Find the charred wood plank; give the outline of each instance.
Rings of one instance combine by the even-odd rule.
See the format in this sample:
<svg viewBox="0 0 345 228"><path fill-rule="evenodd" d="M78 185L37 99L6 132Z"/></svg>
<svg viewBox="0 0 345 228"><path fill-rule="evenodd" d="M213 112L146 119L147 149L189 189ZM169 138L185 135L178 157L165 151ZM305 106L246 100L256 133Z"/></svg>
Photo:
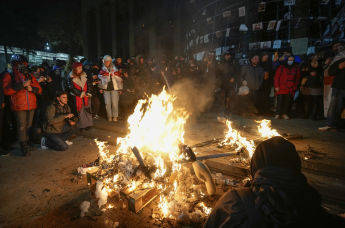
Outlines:
<svg viewBox="0 0 345 228"><path fill-rule="evenodd" d="M140 189L132 191L130 191L127 187L120 192L122 196L123 196L127 199L128 203L128 209L136 213L140 212L140 211L157 197L160 193L160 191L155 188L145 189Z"/></svg>

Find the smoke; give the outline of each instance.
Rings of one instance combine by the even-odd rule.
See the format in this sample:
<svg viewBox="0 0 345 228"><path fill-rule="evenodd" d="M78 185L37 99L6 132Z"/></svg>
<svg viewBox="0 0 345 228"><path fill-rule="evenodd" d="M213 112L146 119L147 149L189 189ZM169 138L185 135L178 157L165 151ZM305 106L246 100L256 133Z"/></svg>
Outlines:
<svg viewBox="0 0 345 228"><path fill-rule="evenodd" d="M215 78L202 78L200 75L200 78L194 80L190 78L184 78L178 81L172 86L171 91L177 98L175 104L177 107L181 107L185 109L194 117L198 117L201 113L210 109L213 102L214 96L213 96L216 85L216 81Z"/></svg>

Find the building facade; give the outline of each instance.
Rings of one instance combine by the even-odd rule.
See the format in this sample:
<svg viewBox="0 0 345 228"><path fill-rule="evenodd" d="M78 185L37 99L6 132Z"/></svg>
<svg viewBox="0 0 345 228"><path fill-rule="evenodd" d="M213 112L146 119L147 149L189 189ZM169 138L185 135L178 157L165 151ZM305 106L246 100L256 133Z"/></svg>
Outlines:
<svg viewBox="0 0 345 228"><path fill-rule="evenodd" d="M188 28L185 37L185 53L189 56L193 56L199 60L209 51L213 51L219 56L227 50L231 50L240 56L254 52L263 50L272 51L292 51L298 54L307 53L310 48L317 48L327 45L333 41L332 37L327 37L323 36L324 32L344 6L344 1L338 0L238 0L191 0L186 2L185 8L189 10ZM345 39L343 35L336 39Z"/></svg>

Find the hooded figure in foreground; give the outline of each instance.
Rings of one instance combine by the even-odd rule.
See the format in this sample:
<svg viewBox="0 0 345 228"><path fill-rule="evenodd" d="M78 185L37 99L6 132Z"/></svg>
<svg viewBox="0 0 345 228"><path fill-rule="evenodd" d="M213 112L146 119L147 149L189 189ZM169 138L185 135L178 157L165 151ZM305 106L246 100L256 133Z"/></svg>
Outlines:
<svg viewBox="0 0 345 228"><path fill-rule="evenodd" d="M308 184L306 178L301 172L301 164L300 159L293 144L281 137L274 137L259 144L256 149L251 161L251 174L253 178L252 185L248 188L230 191L226 193L219 199L204 226L205 228L217 227L232 228L230 227L242 228L246 227L250 228L257 227L345 227L345 221L341 218L330 214L321 207L321 198L318 192Z"/></svg>

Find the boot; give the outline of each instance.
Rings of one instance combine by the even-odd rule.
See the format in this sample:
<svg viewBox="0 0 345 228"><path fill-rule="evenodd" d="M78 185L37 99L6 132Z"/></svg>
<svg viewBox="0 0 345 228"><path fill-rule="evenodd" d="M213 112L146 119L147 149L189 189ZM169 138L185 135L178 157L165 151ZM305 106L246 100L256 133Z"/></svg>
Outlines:
<svg viewBox="0 0 345 228"><path fill-rule="evenodd" d="M21 142L20 145L21 152L23 156L28 156L30 155L29 148L27 144L27 142Z"/></svg>
<svg viewBox="0 0 345 228"><path fill-rule="evenodd" d="M28 151L32 151L34 149L34 145L36 145L31 141L27 141L27 143L26 143Z"/></svg>

